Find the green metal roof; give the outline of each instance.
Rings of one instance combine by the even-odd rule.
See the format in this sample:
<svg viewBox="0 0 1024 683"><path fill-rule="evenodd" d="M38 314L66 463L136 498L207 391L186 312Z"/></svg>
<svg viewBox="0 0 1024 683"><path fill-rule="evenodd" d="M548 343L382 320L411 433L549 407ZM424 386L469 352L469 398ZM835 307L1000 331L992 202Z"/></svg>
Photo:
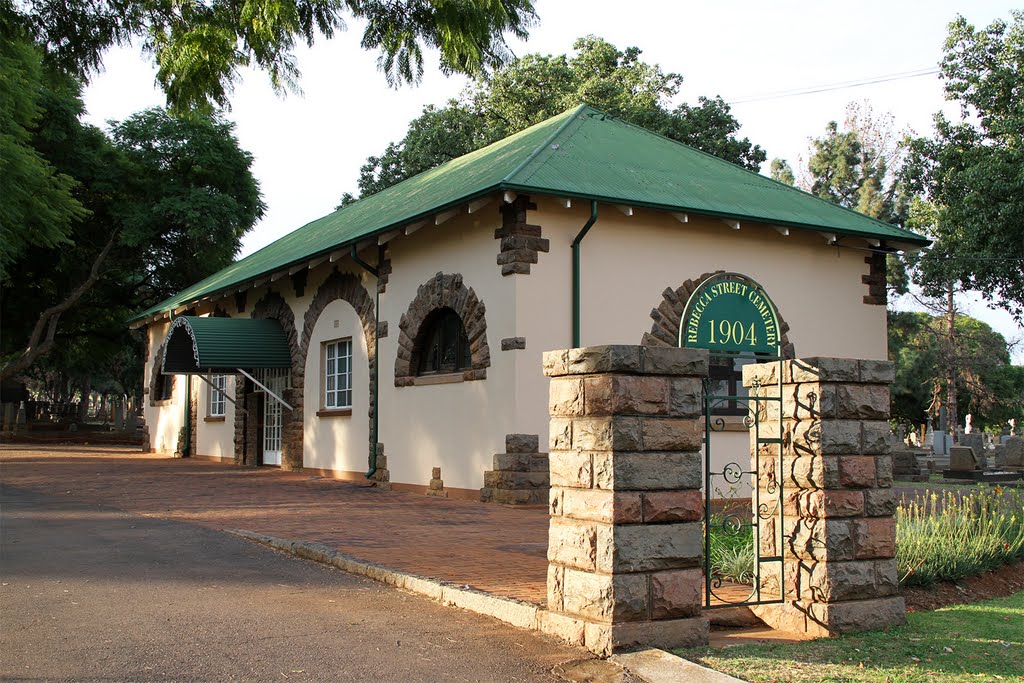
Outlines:
<svg viewBox="0 0 1024 683"><path fill-rule="evenodd" d="M582 105L481 149L441 165L309 223L133 318L139 320L189 303L377 234L426 218L478 196L502 189L548 194L775 224L917 245L928 244L927 238L834 204Z"/></svg>
<svg viewBox="0 0 1024 683"><path fill-rule="evenodd" d="M234 373L237 369L274 368L291 368L290 346L279 321L268 319L181 316L174 320L168 332L161 371L166 374L185 374L215 372Z"/></svg>

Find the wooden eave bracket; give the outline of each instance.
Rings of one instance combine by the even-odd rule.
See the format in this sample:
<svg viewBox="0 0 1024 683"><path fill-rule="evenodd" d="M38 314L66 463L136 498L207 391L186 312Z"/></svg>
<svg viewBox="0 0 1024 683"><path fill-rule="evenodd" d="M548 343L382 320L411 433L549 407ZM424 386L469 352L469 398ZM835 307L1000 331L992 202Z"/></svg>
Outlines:
<svg viewBox="0 0 1024 683"><path fill-rule="evenodd" d="M469 202L467 206L467 212L471 214L474 213L487 205L492 201L492 197L483 197Z"/></svg>
<svg viewBox="0 0 1024 683"><path fill-rule="evenodd" d="M435 215L434 222L435 225L440 225L445 222L456 216L459 212L459 208L455 208L437 214Z"/></svg>

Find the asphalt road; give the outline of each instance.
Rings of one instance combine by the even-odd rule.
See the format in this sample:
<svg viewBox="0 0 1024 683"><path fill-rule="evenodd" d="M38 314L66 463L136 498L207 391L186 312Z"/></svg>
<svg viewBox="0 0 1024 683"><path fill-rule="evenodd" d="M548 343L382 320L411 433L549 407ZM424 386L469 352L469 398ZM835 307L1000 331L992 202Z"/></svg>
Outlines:
<svg viewBox="0 0 1024 683"><path fill-rule="evenodd" d="M610 663L592 660L583 650L562 646L555 641L330 568L277 553L227 534L177 522L130 515L119 510L3 487L0 499L0 680L137 681L394 681L404 683L446 681L636 681Z"/></svg>

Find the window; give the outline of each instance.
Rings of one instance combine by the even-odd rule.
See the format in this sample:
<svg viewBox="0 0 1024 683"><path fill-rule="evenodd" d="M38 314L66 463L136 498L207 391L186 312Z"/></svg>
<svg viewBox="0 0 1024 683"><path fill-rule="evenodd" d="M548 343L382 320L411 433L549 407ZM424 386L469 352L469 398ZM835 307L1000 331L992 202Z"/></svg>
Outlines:
<svg viewBox="0 0 1024 683"><path fill-rule="evenodd" d="M210 378L210 382L207 387L208 405L208 416L213 417L224 417L226 406L225 392L226 390L227 376L223 374L213 374Z"/></svg>
<svg viewBox="0 0 1024 683"><path fill-rule="evenodd" d="M424 322L419 351L418 374L423 375L459 372L471 367L469 342L461 318L453 309L441 309L433 314Z"/></svg>
<svg viewBox="0 0 1024 683"><path fill-rule="evenodd" d="M712 356L710 362L710 394L717 396L732 396L745 397L750 393L743 385L742 374L742 366L759 361L748 357L716 357ZM742 399L738 400L717 400L711 407L711 413L715 415L729 415L746 416L748 412L748 407Z"/></svg>
<svg viewBox="0 0 1024 683"><path fill-rule="evenodd" d="M352 342L350 338L324 343L323 348L323 408L328 409L352 409Z"/></svg>
<svg viewBox="0 0 1024 683"><path fill-rule="evenodd" d="M153 400L156 401L164 401L169 400L173 397L174 379L174 375L165 375L159 369L155 367L156 377Z"/></svg>

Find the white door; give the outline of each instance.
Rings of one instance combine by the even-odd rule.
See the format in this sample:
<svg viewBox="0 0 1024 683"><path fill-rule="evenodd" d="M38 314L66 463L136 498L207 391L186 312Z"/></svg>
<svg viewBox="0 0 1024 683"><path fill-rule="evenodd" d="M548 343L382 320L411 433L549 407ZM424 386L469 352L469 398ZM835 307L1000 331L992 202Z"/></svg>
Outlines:
<svg viewBox="0 0 1024 683"><path fill-rule="evenodd" d="M261 462L265 465L280 465L282 456L282 424L283 408L281 403L265 392L264 401L263 457ZM286 382L282 375L267 377L265 383L267 387L280 396L283 392Z"/></svg>

